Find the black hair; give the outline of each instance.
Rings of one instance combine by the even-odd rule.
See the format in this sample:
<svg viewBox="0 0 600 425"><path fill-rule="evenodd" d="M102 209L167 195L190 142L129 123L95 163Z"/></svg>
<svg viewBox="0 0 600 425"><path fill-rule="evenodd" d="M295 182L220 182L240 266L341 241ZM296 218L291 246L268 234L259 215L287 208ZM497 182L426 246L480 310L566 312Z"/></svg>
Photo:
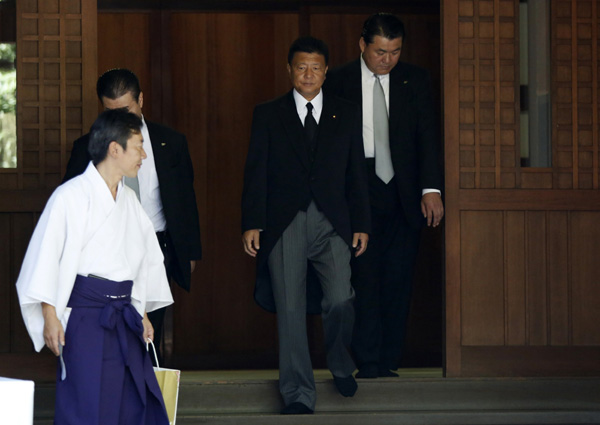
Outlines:
<svg viewBox="0 0 600 425"><path fill-rule="evenodd" d="M296 52L312 53L316 53L324 56L326 66L328 63L329 55L329 51L328 47L325 42L319 39L309 36L305 36L299 38L294 41L290 47L288 54L288 64L291 65L294 56Z"/></svg>
<svg viewBox="0 0 600 425"><path fill-rule="evenodd" d="M90 130L88 150L94 165L98 164L106 158L109 146L112 141L116 141L125 151L127 148L127 142L133 134L137 134L141 133L142 121L138 116L127 111L127 108L117 108L119 109L106 110L100 114L93 124Z"/></svg>
<svg viewBox="0 0 600 425"><path fill-rule="evenodd" d="M405 39L405 28L403 22L393 14L380 12L372 15L364 22L361 36L366 44L371 44L376 35L392 40L398 38Z"/></svg>
<svg viewBox="0 0 600 425"><path fill-rule="evenodd" d="M127 69L120 69L119 68L109 70L102 74L98 80L96 85L96 89L98 97L101 102L103 97L114 100L128 93L130 93L137 103L138 101L141 90L138 78L133 72Z"/></svg>

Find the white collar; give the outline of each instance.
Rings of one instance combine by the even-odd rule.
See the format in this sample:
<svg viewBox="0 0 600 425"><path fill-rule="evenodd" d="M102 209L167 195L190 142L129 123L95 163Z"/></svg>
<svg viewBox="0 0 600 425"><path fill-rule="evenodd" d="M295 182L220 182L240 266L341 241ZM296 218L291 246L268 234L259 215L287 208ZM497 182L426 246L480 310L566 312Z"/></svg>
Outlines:
<svg viewBox="0 0 600 425"><path fill-rule="evenodd" d="M308 101L299 93L294 88L293 93L294 99L298 113L301 117L306 113L306 104L310 101ZM322 109L323 103L323 92L321 88L320 92L309 102L313 105L313 115L320 117Z"/></svg>

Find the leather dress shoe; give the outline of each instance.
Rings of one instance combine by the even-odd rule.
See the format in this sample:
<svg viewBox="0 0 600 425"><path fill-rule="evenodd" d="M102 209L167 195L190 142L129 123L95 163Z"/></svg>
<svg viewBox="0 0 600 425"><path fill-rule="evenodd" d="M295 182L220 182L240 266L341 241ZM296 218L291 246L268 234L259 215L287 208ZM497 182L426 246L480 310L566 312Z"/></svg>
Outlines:
<svg viewBox="0 0 600 425"><path fill-rule="evenodd" d="M359 370L356 374L356 378L361 379L373 379L379 377L378 368L376 364L366 364L362 366L361 366Z"/></svg>
<svg viewBox="0 0 600 425"><path fill-rule="evenodd" d="M379 368L378 372L378 376L381 377L398 377L400 376L396 373L388 369L383 368Z"/></svg>
<svg viewBox="0 0 600 425"><path fill-rule="evenodd" d="M302 403L298 402L293 402L287 406L279 412L283 415L292 415L309 414L313 414L313 410L312 410L308 407Z"/></svg>
<svg viewBox="0 0 600 425"><path fill-rule="evenodd" d="M344 378L334 376L334 382L337 389L342 396L346 397L350 397L354 396L357 390L358 386L353 376L351 375Z"/></svg>

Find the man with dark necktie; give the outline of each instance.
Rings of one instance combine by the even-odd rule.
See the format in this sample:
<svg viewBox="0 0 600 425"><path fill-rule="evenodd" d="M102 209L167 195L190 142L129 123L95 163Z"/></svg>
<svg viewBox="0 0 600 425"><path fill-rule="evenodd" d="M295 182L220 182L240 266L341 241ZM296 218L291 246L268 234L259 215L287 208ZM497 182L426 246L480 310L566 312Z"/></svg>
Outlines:
<svg viewBox="0 0 600 425"><path fill-rule="evenodd" d="M305 414L314 412L316 400L315 386L306 331L306 313L322 313L328 367L332 372L337 389L344 397L354 396L357 386L352 374L356 368L349 352L354 317L353 304L354 294L350 282L350 258L365 253L370 225L367 181L361 137L359 107L334 96L324 96L321 88L327 71L328 49L322 41L307 36L294 41L288 53L288 71L294 88L282 97L257 106L254 111L250 144L245 168L242 204L242 219L243 243L246 253L257 258L256 302L267 310L277 312L279 343L280 389L285 406L281 414ZM316 274L322 294L316 294L307 273L308 265Z"/></svg>

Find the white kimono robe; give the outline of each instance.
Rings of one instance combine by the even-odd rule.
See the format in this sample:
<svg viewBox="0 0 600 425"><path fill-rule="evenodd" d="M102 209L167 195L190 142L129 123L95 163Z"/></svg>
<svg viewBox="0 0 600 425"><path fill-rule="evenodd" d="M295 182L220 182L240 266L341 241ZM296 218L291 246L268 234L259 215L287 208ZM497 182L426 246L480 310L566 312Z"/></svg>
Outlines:
<svg viewBox="0 0 600 425"><path fill-rule="evenodd" d="M115 281L133 280L131 303L143 317L145 311L152 311L172 304L173 300L167 280L161 251L152 224L140 204L133 190L119 182L116 200L112 196L108 186L91 162L83 174L58 187L51 196L41 216L30 241L16 285L25 325L33 341L36 351L40 351L44 345L43 331L44 325L41 303L45 302L55 306L57 316L66 330L70 310L67 306L77 273L84 276L93 275Z"/></svg>

